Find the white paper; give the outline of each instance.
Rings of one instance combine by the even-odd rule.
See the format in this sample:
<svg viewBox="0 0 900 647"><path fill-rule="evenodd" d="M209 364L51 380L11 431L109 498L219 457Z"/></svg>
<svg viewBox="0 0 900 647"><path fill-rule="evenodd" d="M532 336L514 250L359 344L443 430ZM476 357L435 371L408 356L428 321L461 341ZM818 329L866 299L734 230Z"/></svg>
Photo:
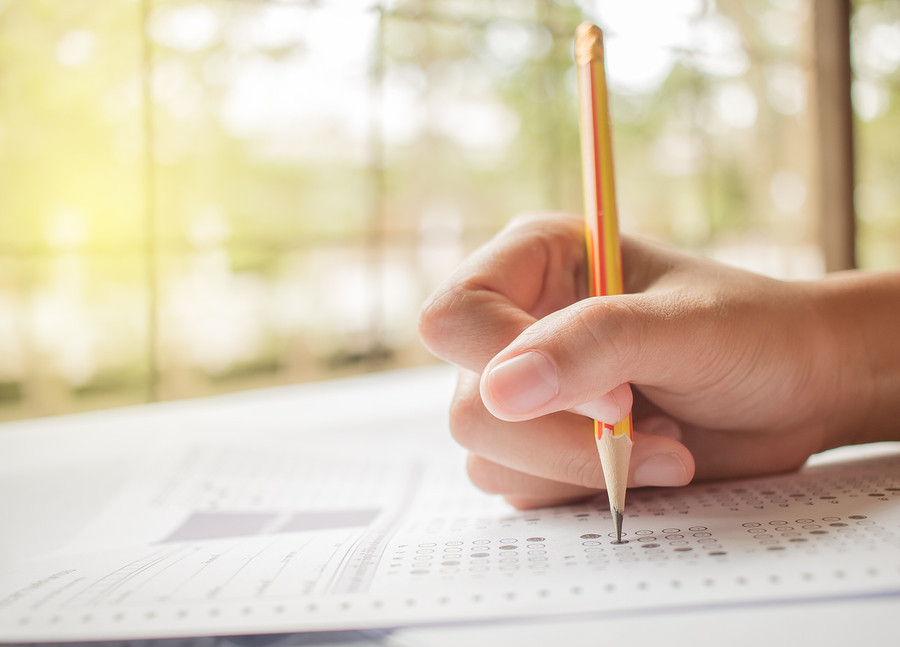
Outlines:
<svg viewBox="0 0 900 647"><path fill-rule="evenodd" d="M288 632L399 626L430 622L601 612L689 609L786 600L842 599L900 594L900 454L896 452L811 467L798 474L673 489L629 491L625 524L627 545L613 545L607 502L516 513L498 499L476 491L466 481L457 452L402 450L402 445L343 441L339 435L315 444L201 440L161 447L95 524L55 555L36 560L0 578L0 641L79 640Z"/></svg>

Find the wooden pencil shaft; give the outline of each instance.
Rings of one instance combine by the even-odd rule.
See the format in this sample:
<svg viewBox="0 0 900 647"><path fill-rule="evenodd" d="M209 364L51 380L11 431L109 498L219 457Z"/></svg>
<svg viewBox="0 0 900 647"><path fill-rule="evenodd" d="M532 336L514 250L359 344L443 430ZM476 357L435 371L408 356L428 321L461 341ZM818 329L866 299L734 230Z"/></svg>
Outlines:
<svg viewBox="0 0 900 647"><path fill-rule="evenodd" d="M623 284L619 243L607 91L602 52L602 33L596 26L584 24L579 28L576 38L576 56L578 63L580 128L586 225L591 282L591 297L623 293Z"/></svg>
<svg viewBox="0 0 900 647"><path fill-rule="evenodd" d="M603 33L598 27L585 23L580 25L576 33L575 54L578 67L580 124L586 237L590 280L590 293L592 297L622 294L624 289L614 184L611 134L604 60ZM631 414L614 426L595 421L594 433L616 530L616 541L620 540L633 435Z"/></svg>
<svg viewBox="0 0 900 647"><path fill-rule="evenodd" d="M624 511L625 507L626 487L633 442L627 434L615 435L609 430L599 431L594 434L606 483L610 506L613 510ZM602 426L603 423L595 422L596 425Z"/></svg>

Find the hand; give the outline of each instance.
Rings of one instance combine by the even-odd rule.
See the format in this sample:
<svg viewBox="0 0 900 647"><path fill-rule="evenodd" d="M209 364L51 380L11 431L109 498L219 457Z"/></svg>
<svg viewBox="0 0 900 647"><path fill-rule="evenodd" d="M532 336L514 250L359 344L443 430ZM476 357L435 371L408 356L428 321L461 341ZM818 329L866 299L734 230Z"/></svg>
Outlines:
<svg viewBox="0 0 900 647"><path fill-rule="evenodd" d="M626 295L588 298L583 219L559 215L519 218L459 268L423 307L420 319L421 338L435 354L461 367L451 414L451 432L470 453L467 470L477 486L502 495L519 508L568 502L593 495L604 483L588 416L613 424L625 417L633 405L635 436L629 485L678 486L697 478L712 479L770 473L797 468L811 454L841 443L833 438L835 427L846 421L847 394L840 376L855 375L842 353L847 347L829 324L828 309L815 298L814 284L778 281L625 237L621 242Z"/></svg>

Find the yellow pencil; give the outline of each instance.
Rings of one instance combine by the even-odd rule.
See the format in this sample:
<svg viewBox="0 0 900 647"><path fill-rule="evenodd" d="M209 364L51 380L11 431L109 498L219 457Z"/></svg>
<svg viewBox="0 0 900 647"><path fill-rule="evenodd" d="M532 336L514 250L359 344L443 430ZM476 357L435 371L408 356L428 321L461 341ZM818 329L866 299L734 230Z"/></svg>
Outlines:
<svg viewBox="0 0 900 647"><path fill-rule="evenodd" d="M576 29L575 56L578 70L579 104L586 234L590 281L590 293L591 297L623 294L622 268L615 195L608 100L604 62L603 33L600 27L584 22ZM621 543L628 470L633 442L632 420L630 412L628 417L614 426L594 420L594 432L606 484L614 524L617 543Z"/></svg>

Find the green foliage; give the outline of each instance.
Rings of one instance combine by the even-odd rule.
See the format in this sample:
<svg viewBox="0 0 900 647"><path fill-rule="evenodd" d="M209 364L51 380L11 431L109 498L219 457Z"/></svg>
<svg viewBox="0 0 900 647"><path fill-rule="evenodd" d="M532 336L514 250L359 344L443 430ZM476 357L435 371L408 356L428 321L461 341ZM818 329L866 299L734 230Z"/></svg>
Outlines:
<svg viewBox="0 0 900 647"><path fill-rule="evenodd" d="M571 35L584 17L579 3L558 1L406 0L348 13L333 3L189 2L185 0L0 0L0 313L0 375L0 401L17 402L17 412L51 412L82 406L78 399L132 400L153 389L144 382L157 372L159 393L175 397L424 360L414 332L415 308L446 270L520 211L581 209L581 174ZM669 52L671 66L654 88L612 92L617 189L624 229L707 252L746 233L788 246L812 207L780 213L770 194L773 175L786 169L803 177L808 114L780 114L767 98L770 71L784 65L806 66L799 44L776 42L767 26L804 21L805 3L703 2L686 23L737 33L737 55L747 55L748 68L725 74L707 72L700 59L705 41ZM893 142L899 111L896 68L874 80L888 91L884 112L858 124L860 255L866 266L896 265L900 194L894 179L900 156ZM872 0L855 27L855 39L867 38L873 26L897 22L897 4ZM756 112L748 123L728 122L727 90L752 95Z"/></svg>

